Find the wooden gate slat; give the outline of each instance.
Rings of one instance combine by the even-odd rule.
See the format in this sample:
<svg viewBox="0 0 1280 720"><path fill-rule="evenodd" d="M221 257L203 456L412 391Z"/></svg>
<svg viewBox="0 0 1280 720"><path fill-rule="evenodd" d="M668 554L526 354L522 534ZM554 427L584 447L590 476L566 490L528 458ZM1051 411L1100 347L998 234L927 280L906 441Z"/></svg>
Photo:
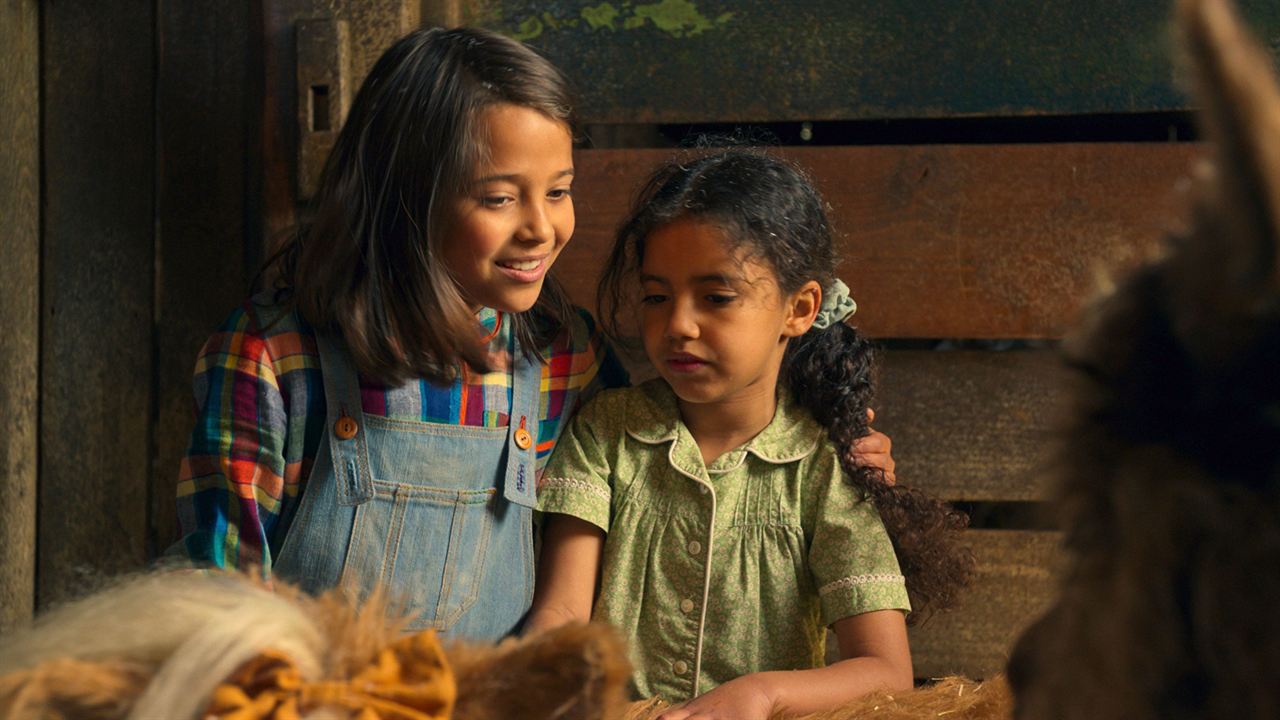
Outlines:
<svg viewBox="0 0 1280 720"><path fill-rule="evenodd" d="M808 169L830 203L844 261L840 269L859 304L858 324L873 336L901 338L1053 338L1061 336L1073 321L1081 301L1094 291L1099 273L1135 263L1153 250L1162 234L1182 212L1175 184L1188 173L1200 147L1192 144L1076 144L971 146L967 145L789 148L780 151ZM574 197L579 227L557 264L557 273L577 303L594 306L594 287L616 230L646 173L673 154L667 150L579 150Z"/></svg>
<svg viewBox="0 0 1280 720"><path fill-rule="evenodd" d="M957 608L950 612L937 614L921 625L909 629L916 678L927 678L958 674L974 678L985 678L1004 671L1012 645L1025 627L1046 610L1057 593L1056 567L1060 563L1059 534L1055 532L1029 531L974 531L968 531L968 538L977 560L977 568L973 582Z"/></svg>

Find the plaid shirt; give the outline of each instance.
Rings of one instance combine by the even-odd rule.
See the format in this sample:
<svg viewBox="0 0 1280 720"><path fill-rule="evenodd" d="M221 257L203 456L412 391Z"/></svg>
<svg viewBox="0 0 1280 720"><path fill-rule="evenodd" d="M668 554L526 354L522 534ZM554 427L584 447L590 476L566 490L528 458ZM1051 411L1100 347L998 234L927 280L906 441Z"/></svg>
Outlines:
<svg viewBox="0 0 1280 720"><path fill-rule="evenodd" d="M235 311L205 345L197 360L194 379L196 421L177 485L178 522L182 538L171 551L206 566L239 567L258 565L269 571L297 509L327 424L324 389L314 331L296 317L254 298ZM537 466L541 472L567 418L596 388L624 385L627 377L588 314L582 310L541 353L544 357L537 441ZM506 427L511 400L511 375L502 370L486 374L464 373L449 387L418 379L393 389L361 380L362 410L367 414L397 419L487 427ZM501 314L485 308L478 316L494 352L513 349L513 333Z"/></svg>

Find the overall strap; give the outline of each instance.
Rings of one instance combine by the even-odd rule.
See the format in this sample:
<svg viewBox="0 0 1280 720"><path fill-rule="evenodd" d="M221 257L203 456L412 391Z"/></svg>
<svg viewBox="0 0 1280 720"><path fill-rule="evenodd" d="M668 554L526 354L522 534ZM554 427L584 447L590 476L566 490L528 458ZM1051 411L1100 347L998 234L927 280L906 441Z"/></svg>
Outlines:
<svg viewBox="0 0 1280 720"><path fill-rule="evenodd" d="M374 497L358 377L341 336L318 332L316 338L319 349L326 404L326 441L330 451L336 486L338 504L346 506L360 505Z"/></svg>
<svg viewBox="0 0 1280 720"><path fill-rule="evenodd" d="M532 508L536 505L536 450L540 416L542 369L541 359L536 352L523 353L517 339L514 343L515 364L512 375L512 403L509 424L506 471L503 496L512 503Z"/></svg>

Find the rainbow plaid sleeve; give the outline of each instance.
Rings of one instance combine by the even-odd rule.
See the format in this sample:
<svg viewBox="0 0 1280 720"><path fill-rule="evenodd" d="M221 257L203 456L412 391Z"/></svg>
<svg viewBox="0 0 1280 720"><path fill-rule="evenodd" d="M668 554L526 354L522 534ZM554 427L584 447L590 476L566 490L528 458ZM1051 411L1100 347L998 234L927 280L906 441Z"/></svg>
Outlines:
<svg viewBox="0 0 1280 720"><path fill-rule="evenodd" d="M584 402L601 389L625 386L628 381L628 374L587 310L576 308L576 315L547 350L545 354L548 360L543 369L542 404L537 447L537 467L541 472L549 458L559 436L570 418Z"/></svg>
<svg viewBox="0 0 1280 720"><path fill-rule="evenodd" d="M177 490L178 521L182 538L172 551L187 556L193 563L224 568L260 567L269 572L274 552L299 499L299 489L319 445L324 419L322 383L313 334L300 329L292 314L263 321L262 308L251 301L235 311L205 345L197 359L194 380L196 422L180 472Z"/></svg>

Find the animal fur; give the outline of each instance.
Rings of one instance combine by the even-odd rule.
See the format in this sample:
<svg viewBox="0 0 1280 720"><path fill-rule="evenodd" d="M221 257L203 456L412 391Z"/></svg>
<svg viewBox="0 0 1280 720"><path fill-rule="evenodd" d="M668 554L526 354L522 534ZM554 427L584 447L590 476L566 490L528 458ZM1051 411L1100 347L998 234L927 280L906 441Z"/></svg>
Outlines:
<svg viewBox="0 0 1280 720"><path fill-rule="evenodd" d="M399 637L399 624L387 620L383 604L375 601L358 608L337 591L315 599L288 587L269 588L242 576L170 572L137 577L42 616L34 627L5 639L0 648L0 717L16 719L114 720L124 718L197 718L208 705L213 689L246 662L268 648L290 657L305 680L346 679L368 665L380 649ZM454 720L491 720L515 718L581 720L616 718L624 708L623 687L630 670L620 638L605 625L569 626L522 640L510 640L495 646L452 645L445 650L459 688ZM345 717L332 709L320 709L312 717Z"/></svg>
<svg viewBox="0 0 1280 720"><path fill-rule="evenodd" d="M1245 31L1226 0L1181 0L1177 18L1214 157L1213 169L1201 178L1190 228L1170 239L1165 259L1141 269L1095 310L1067 352L1080 380L1062 454L1062 494L1069 563L1060 599L1019 641L1009 669L1019 719L1280 718L1280 478L1280 193L1280 100L1270 58Z"/></svg>

